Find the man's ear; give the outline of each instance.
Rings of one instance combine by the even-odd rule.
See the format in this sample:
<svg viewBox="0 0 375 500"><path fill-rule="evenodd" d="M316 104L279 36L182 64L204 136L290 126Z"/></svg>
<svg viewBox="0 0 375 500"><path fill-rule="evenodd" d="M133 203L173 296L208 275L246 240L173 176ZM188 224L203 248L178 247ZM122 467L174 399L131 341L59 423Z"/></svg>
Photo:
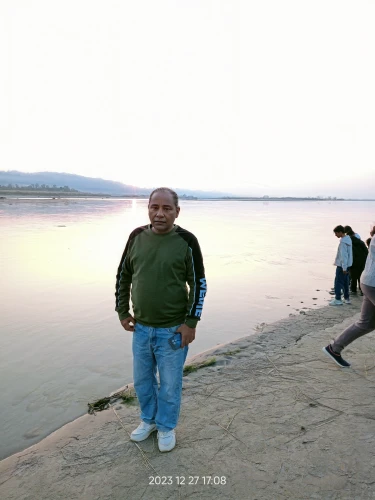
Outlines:
<svg viewBox="0 0 375 500"><path fill-rule="evenodd" d="M176 219L179 215L180 211L180 207L176 207L176 213L177 211Z"/></svg>

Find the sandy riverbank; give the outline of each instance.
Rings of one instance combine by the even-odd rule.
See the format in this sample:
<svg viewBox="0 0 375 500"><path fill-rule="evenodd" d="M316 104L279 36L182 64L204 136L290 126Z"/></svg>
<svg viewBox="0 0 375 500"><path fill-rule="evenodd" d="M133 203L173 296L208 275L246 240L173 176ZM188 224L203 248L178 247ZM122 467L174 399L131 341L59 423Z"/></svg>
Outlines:
<svg viewBox="0 0 375 500"><path fill-rule="evenodd" d="M346 358L352 362L352 369L342 370L322 353L321 348L357 317L362 299L356 298L351 306L327 307L291 317L265 327L262 332L216 348L194 357L188 364L215 356L217 365L194 372L184 379L183 404L177 435L178 446L170 453L162 454L158 451L155 433L139 446L129 441L129 434L138 423L138 407L119 404L94 416L86 415L65 426L34 446L0 462L0 496L2 500L43 499L177 499L181 498L274 500L281 499L375 499L375 341L374 333L361 338L345 351ZM164 486L154 477L166 477Z"/></svg>

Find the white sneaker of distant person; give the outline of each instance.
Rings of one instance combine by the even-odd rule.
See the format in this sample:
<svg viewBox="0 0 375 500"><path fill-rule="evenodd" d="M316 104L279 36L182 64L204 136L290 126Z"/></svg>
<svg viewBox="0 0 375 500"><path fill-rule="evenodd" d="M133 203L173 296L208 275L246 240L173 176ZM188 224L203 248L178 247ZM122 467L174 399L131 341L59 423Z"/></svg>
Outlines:
<svg viewBox="0 0 375 500"><path fill-rule="evenodd" d="M330 307L331 306L338 306L343 305L343 304L342 300L341 300L334 299L329 302Z"/></svg>

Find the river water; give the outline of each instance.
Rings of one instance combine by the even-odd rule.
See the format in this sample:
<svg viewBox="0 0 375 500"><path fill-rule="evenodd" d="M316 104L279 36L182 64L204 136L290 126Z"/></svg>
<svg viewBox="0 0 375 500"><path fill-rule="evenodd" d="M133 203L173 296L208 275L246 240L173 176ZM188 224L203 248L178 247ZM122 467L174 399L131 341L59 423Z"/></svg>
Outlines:
<svg viewBox="0 0 375 500"><path fill-rule="evenodd" d="M1 247L0 260L2 282L0 326L0 392L2 401L0 412L0 459L29 446L87 410L87 403L105 396L132 380L131 335L121 328L114 307L115 274L130 230L147 223L147 200L91 199L41 199L17 200L9 198L0 202ZM303 202L245 201L183 201L177 223L197 235L204 257L208 287L202 319L198 326L196 340L190 347L190 355L255 332L262 322L270 323L306 308L316 308L327 304L334 274L333 263L338 243L331 230L338 224L351 225L365 240L369 235L369 230L375 223L375 202L307 201Z"/></svg>

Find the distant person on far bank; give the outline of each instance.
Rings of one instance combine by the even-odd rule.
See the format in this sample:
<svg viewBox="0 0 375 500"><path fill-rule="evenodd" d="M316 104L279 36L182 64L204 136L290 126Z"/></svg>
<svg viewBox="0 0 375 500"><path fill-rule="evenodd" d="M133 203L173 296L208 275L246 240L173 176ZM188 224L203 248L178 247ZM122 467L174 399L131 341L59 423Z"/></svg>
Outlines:
<svg viewBox="0 0 375 500"><path fill-rule="evenodd" d="M133 371L134 387L140 404L141 414L141 423L131 434L131 440L137 442L147 439L153 431L158 430L158 447L161 452L171 451L176 445L175 429L179 418L182 390L183 367L187 354L189 345L195 338L197 324L201 317L204 299L207 289L202 255L197 238L191 233L174 223L180 212L177 194L171 189L163 187L154 190L150 195L148 207L149 224L135 229L130 235L119 265L116 280L116 308L121 324L126 331L133 332ZM130 313L130 293L134 312ZM157 370L159 374L160 387L156 376Z"/></svg>
<svg viewBox="0 0 375 500"><path fill-rule="evenodd" d="M343 349L355 340L360 337L375 330L375 238L373 237L370 243L369 252L366 262L365 268L361 276L361 286L364 296L361 309L360 319L350 326L340 335L335 339L333 343L323 348L323 352L328 356L339 366L343 368L350 367L350 363L343 359L341 355ZM375 231L375 225L370 234L374 237Z"/></svg>
<svg viewBox="0 0 375 500"><path fill-rule="evenodd" d="M335 281L334 285L335 291L335 298L329 302L329 305L334 306L344 305L341 299L341 292L343 289L344 295L344 301L346 304L350 304L349 289L349 270L353 263L352 244L351 238L345 234L344 226L338 225L333 230L336 237L340 239L340 240L334 264L336 267Z"/></svg>
<svg viewBox="0 0 375 500"><path fill-rule="evenodd" d="M351 280L350 285L350 291L353 295L357 293L357 283L361 295L363 295L360 284L360 277L365 267L366 260L368 255L368 250L365 244L359 237L355 236L354 232L350 226L345 226L345 232L351 239L352 243L353 263L350 269L350 276Z"/></svg>

